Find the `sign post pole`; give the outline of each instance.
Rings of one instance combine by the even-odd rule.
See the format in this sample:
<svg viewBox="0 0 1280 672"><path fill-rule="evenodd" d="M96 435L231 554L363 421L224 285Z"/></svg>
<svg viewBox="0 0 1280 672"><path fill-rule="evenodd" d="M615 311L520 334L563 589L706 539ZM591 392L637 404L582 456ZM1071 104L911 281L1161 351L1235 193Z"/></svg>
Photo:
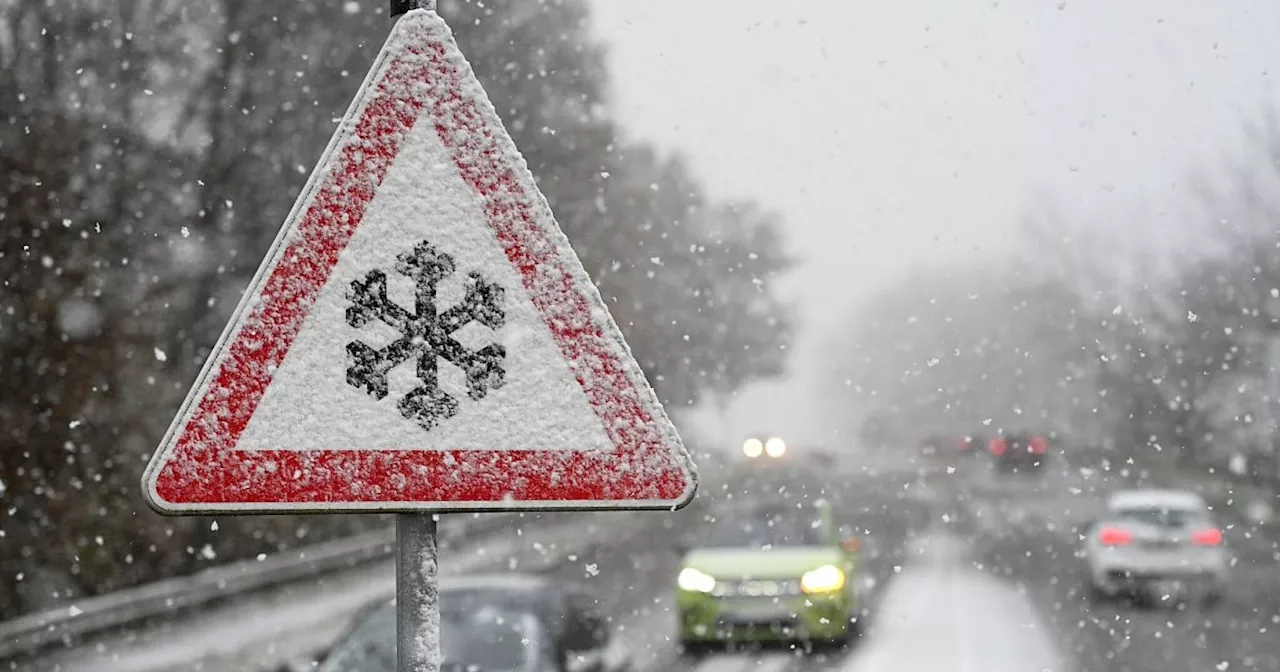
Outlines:
<svg viewBox="0 0 1280 672"><path fill-rule="evenodd" d="M414 9L424 9L432 12L436 11L436 0L390 0L390 15L393 22L402 15Z"/></svg>
<svg viewBox="0 0 1280 672"><path fill-rule="evenodd" d="M396 515L396 604L397 672L439 672L442 664L442 652L440 646L440 620L437 531L437 519L434 514L402 513ZM436 10L436 0L390 0L390 17L394 23L402 15L414 9Z"/></svg>
<svg viewBox="0 0 1280 672"><path fill-rule="evenodd" d="M440 620L438 572L437 521L433 514L414 514L396 514L396 615L398 672L439 672L443 660L440 646Z"/></svg>

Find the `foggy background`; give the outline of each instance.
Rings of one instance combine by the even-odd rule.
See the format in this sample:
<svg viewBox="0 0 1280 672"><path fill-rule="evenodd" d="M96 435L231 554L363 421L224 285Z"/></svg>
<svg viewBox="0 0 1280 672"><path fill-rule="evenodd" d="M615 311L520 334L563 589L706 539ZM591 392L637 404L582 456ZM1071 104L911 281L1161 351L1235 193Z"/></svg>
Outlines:
<svg viewBox="0 0 1280 672"><path fill-rule="evenodd" d="M762 199L786 214L788 243L804 263L782 285L804 324L786 381L752 386L738 395L724 420L708 409L697 426L732 448L743 423L805 440L848 441L831 435L815 397L831 357L821 344L848 338L855 307L942 264L1005 264L1011 249L1046 256L1062 254L1020 234L1024 220L1051 217L1057 243L1095 236L1100 247L1185 253L1190 242L1212 235L1223 208L1203 203L1191 185L1197 178L1220 178L1249 146L1241 124L1262 118L1280 72L1280 48L1273 39L1280 6L1245 1L1033 2L765 2L595 1L592 23L610 46L612 108L632 134L681 151L715 194ZM1125 258L1102 262L1123 267Z"/></svg>

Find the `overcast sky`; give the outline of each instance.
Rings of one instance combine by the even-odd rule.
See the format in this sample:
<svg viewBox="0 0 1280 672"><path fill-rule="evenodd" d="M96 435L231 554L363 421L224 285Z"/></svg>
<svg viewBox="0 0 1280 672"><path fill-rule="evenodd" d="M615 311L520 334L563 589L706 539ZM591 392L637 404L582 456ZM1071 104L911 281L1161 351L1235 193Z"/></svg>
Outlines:
<svg viewBox="0 0 1280 672"><path fill-rule="evenodd" d="M1179 184L1195 166L1211 166L1239 146L1239 123L1275 97L1275 78L1280 72L1280 2L1234 0L788 0L595 0L595 30L611 47L614 110L632 134L684 152L716 197L748 196L783 212L794 251L805 263L786 286L805 322L791 378L779 384L758 386L741 395L724 421L703 417L699 426L736 442L738 432L775 430L800 439L820 437L813 413L815 343L835 329L853 303L918 264L1008 246L1019 213L1036 193L1048 192L1075 217L1116 232L1137 227L1174 228L1186 194Z"/></svg>

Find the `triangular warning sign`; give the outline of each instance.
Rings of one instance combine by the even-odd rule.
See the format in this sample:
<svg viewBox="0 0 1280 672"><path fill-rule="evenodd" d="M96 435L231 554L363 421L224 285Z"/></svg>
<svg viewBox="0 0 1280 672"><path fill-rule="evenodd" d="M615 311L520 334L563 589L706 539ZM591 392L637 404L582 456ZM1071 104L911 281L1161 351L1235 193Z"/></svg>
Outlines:
<svg viewBox="0 0 1280 672"><path fill-rule="evenodd" d="M691 500L697 483L693 463L464 57L446 24L432 12L417 9L401 17L143 477L143 489L151 505L162 513L305 511L423 511L648 508L677 508Z"/></svg>

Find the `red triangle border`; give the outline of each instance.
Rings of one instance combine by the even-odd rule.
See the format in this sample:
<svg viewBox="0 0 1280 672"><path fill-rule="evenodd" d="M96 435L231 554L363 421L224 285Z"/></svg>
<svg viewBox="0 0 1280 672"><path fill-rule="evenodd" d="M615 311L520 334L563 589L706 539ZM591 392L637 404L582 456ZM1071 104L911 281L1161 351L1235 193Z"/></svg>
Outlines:
<svg viewBox="0 0 1280 672"><path fill-rule="evenodd" d="M171 451L157 457L144 479L144 489L153 507L164 513L303 511L403 511L649 508L679 508L693 498L697 475L686 454L674 447L642 403L652 393L637 388L615 350L628 351L592 318L592 302L560 258L559 245L537 222L553 216L522 166L503 165L508 140L489 101L468 96L466 82L474 76L464 60L451 58L452 35L439 17L413 11L397 23L405 48L374 65L382 73L351 134L325 154L330 169L308 196L306 213L291 213L294 231L265 280L255 279L264 300L250 308L225 357L197 381L213 380L180 431ZM615 447L615 451L403 450L239 450L234 448L366 210L410 130L425 110L436 122L436 131L468 184L482 197L486 217Z"/></svg>

